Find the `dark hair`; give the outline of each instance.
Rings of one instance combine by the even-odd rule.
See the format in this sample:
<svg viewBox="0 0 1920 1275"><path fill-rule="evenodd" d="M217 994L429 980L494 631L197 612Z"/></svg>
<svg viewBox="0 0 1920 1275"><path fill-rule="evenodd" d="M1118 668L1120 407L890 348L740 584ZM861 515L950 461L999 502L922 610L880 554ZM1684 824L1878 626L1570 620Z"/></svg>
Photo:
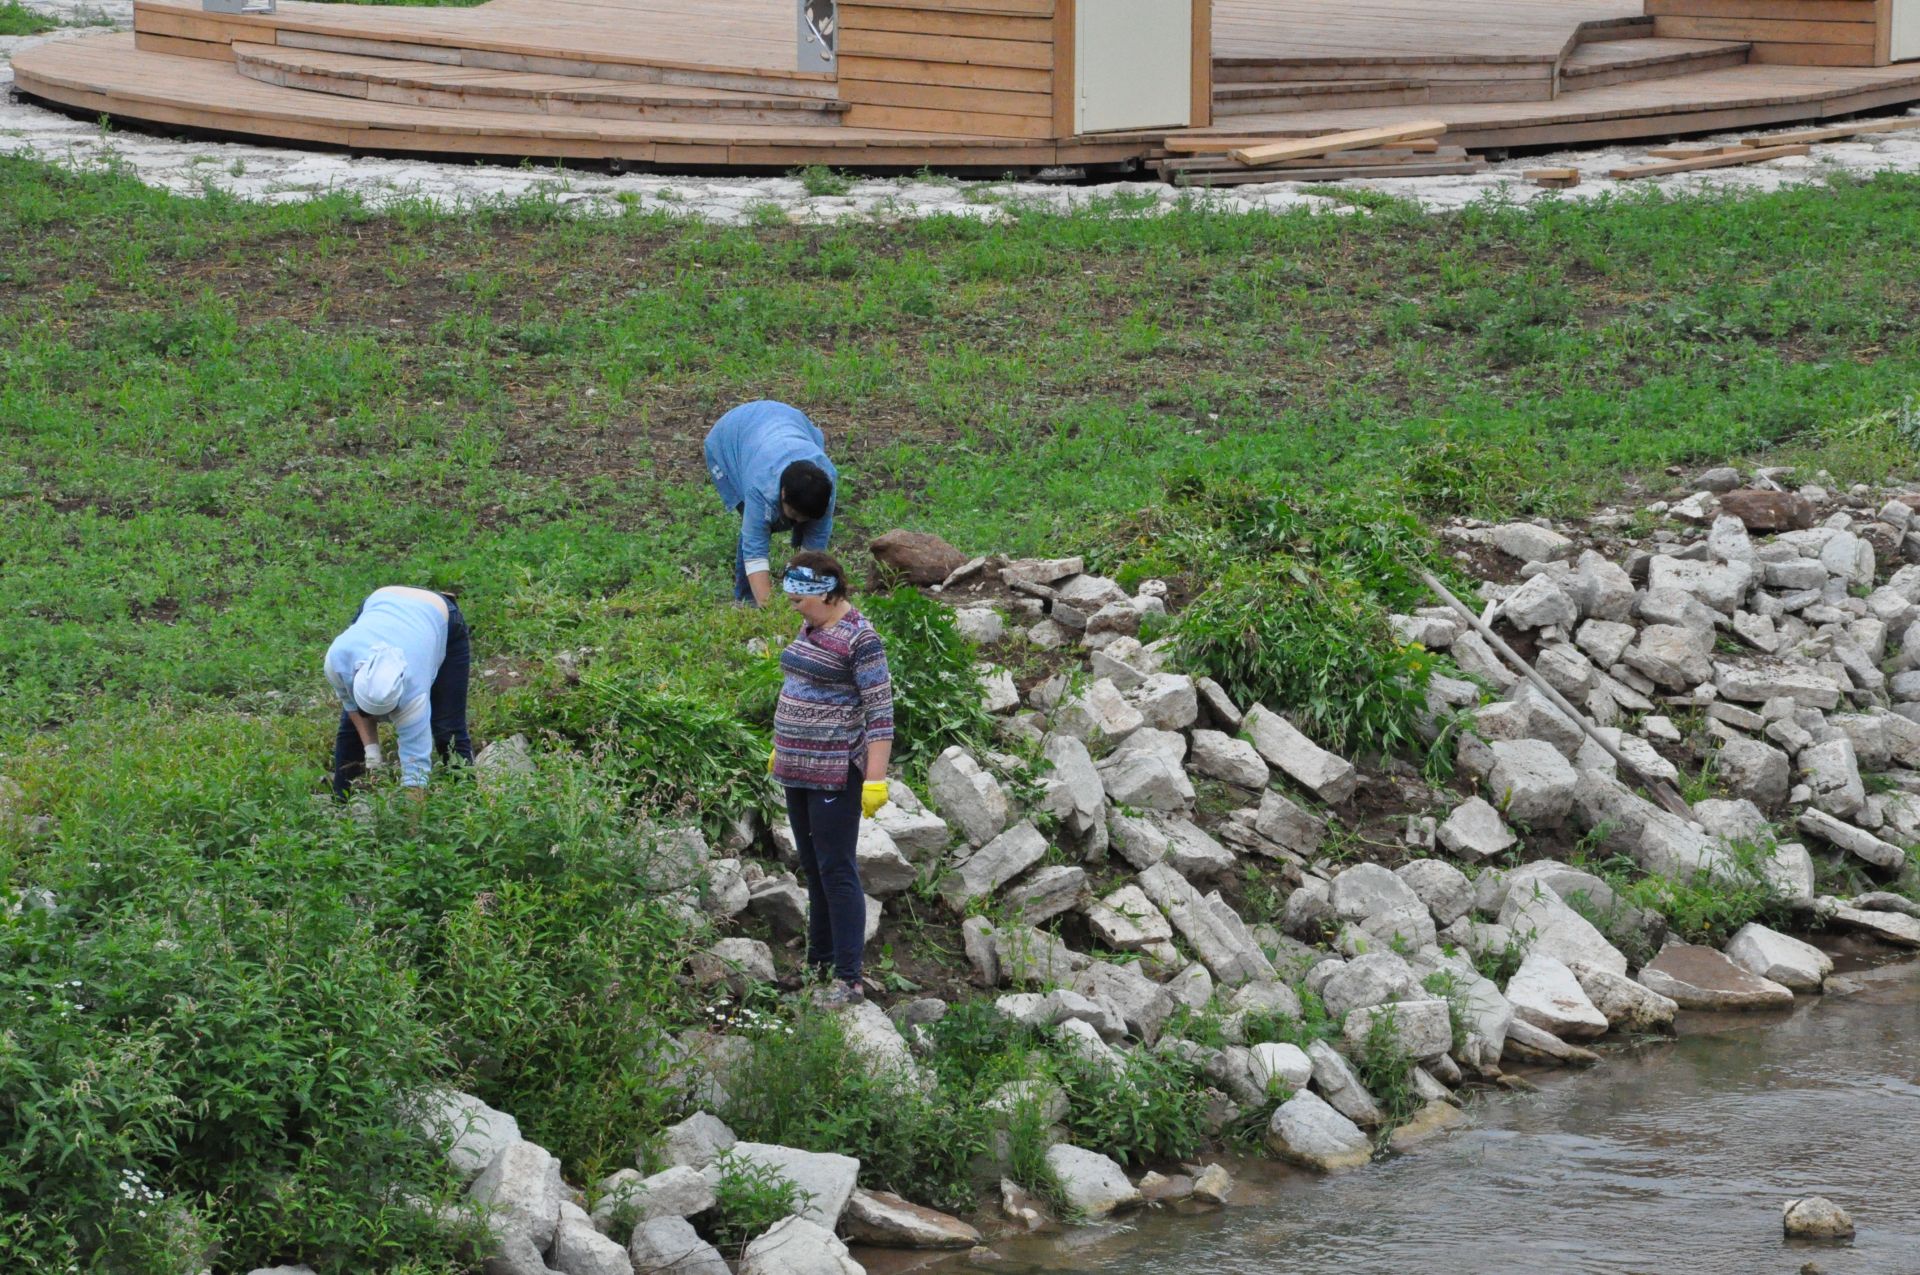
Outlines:
<svg viewBox="0 0 1920 1275"><path fill-rule="evenodd" d="M822 551L804 550L793 555L788 566L808 567L820 576L830 576L837 581L834 591L824 596L833 601L843 600L848 596L850 583L843 567L835 557Z"/></svg>
<svg viewBox="0 0 1920 1275"><path fill-rule="evenodd" d="M797 461L786 467L781 475L781 499L808 521L815 521L825 516L831 507L834 491L832 482L819 466L809 461Z"/></svg>

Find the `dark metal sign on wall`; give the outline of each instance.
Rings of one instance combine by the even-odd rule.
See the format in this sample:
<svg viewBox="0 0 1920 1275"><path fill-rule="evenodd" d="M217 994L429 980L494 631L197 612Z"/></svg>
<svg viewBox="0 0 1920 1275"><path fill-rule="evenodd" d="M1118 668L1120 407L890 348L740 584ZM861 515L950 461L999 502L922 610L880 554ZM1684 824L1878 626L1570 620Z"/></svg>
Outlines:
<svg viewBox="0 0 1920 1275"><path fill-rule="evenodd" d="M796 0L798 25L798 69L802 71L835 71L837 46L837 0Z"/></svg>

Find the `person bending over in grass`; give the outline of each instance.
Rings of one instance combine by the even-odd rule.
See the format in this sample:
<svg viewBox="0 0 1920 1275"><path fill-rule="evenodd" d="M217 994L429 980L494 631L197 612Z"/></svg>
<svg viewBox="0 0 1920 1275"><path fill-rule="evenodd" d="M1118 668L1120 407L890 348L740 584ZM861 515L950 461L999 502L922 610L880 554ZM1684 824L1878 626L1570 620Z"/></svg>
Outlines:
<svg viewBox="0 0 1920 1275"><path fill-rule="evenodd" d="M471 659L468 627L452 595L397 585L378 589L364 600L351 626L332 641L324 661L326 679L343 705L334 748L332 785L337 798L345 799L355 778L380 771L385 763L378 740L377 722L388 719L394 725L401 783L422 799L435 751L445 758L451 750L470 763L474 758L467 725L467 696Z"/></svg>
<svg viewBox="0 0 1920 1275"><path fill-rule="evenodd" d="M772 773L785 790L787 811L810 895L807 965L817 976L834 978L825 1002L836 1007L865 999L861 983L866 914L856 854L860 819L877 811L887 801L886 773L893 735L893 696L886 653L880 635L849 600L846 574L838 561L824 552L804 551L795 555L781 583L803 622L799 634L782 652L783 683L775 714Z"/></svg>
<svg viewBox="0 0 1920 1275"><path fill-rule="evenodd" d="M771 595L770 546L772 534L790 530L794 547L824 552L830 543L838 473L824 451L824 433L798 410L783 403L765 400L742 405L724 414L705 437L704 455L713 483L726 508L742 516L736 552L734 599L765 607Z"/></svg>

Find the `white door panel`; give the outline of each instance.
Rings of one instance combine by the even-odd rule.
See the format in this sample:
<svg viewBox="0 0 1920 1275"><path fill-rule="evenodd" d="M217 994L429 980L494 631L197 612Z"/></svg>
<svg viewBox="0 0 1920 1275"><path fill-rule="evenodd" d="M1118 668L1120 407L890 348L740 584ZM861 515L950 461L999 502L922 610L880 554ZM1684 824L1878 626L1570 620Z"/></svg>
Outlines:
<svg viewBox="0 0 1920 1275"><path fill-rule="evenodd" d="M1920 59L1920 0L1892 0L1891 26L1891 57L1894 61Z"/></svg>
<svg viewBox="0 0 1920 1275"><path fill-rule="evenodd" d="M1076 42L1076 132L1087 133L1139 128L1176 127L1190 124L1192 103L1192 0L1079 0L1075 14Z"/></svg>

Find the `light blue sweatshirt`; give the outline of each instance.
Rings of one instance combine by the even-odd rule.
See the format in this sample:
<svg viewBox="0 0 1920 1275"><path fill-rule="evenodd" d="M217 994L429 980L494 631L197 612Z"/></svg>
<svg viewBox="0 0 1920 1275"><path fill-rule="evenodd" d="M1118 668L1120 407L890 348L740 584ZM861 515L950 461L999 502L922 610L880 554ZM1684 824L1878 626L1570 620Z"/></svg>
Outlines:
<svg viewBox="0 0 1920 1275"><path fill-rule="evenodd" d="M375 645L384 644L400 650L406 665L398 707L384 719L394 724L403 786L425 786L432 766L432 735L429 693L445 656L449 627L448 613L416 589L382 588L367 597L357 621L332 642L325 656L325 677L346 710L361 711L353 698L354 675Z"/></svg>
<svg viewBox="0 0 1920 1275"><path fill-rule="evenodd" d="M829 544L838 489L838 474L824 450L824 435L802 412L784 403L764 399L737 407L721 417L705 438L705 459L725 508L741 510L740 550L746 572L769 571L770 540L774 523L781 518L780 479L788 465L807 460L820 467L835 485L834 500L822 518L802 525L801 547L824 551Z"/></svg>

